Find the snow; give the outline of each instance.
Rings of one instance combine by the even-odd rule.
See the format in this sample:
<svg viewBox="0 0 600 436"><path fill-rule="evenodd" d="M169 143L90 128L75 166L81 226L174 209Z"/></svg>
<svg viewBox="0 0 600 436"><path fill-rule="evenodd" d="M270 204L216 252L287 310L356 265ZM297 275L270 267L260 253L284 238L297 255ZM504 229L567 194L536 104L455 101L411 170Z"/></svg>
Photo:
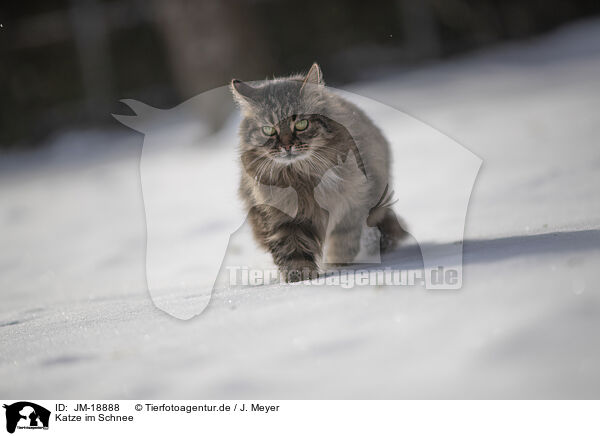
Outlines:
<svg viewBox="0 0 600 436"><path fill-rule="evenodd" d="M25 155L2 155L0 165L0 397L77 398L597 398L600 392L600 290L594 278L600 259L600 149L597 137L600 96L600 20L574 24L539 39L503 46L408 73L398 74L348 87L350 91L404 111L474 153L484 161L470 199L465 229L463 283L461 290L432 291L420 287L363 286L350 288L308 285L227 286L224 268L205 312L189 321L177 320L158 309L149 298L146 280L146 216L139 177L143 136L130 130L70 132L56 136L47 148ZM419 183L395 190L420 213L407 224L422 225L427 237L418 241L443 250L453 244L446 233L447 218L426 195L431 187ZM235 188L234 153L236 118L223 131L203 140L205 147L186 150L190 168L199 160L207 162ZM234 265L250 258L255 265L270 266L269 257L257 248L244 227L231 239L224 264ZM436 184L440 164L421 149L395 158L412 169L411 178L426 172ZM423 263L414 241L385 259L385 265L418 269ZM168 308L184 308L205 297L210 284L190 298L183 288L165 297ZM192 241L204 241L222 221L201 223L195 233L183 234ZM174 124L169 138L200 138L201 128ZM162 154L160 163L177 177L181 158L169 164L169 154ZM399 127L398 138L423 138L418 131ZM376 119L387 132L394 124ZM222 215L224 205L214 204L215 215ZM174 213L167 226L182 218ZM224 218L234 223L240 216Z"/></svg>

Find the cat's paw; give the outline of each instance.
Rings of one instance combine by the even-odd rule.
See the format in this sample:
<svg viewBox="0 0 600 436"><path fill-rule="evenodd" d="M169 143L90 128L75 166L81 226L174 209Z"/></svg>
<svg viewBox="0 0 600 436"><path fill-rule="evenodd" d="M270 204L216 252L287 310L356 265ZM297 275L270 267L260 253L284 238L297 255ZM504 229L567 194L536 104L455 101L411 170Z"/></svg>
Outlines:
<svg viewBox="0 0 600 436"><path fill-rule="evenodd" d="M319 274L317 265L313 263L306 261L300 262L294 262L281 268L280 269L281 276L283 281L289 283L297 282L306 280L310 280L318 278Z"/></svg>

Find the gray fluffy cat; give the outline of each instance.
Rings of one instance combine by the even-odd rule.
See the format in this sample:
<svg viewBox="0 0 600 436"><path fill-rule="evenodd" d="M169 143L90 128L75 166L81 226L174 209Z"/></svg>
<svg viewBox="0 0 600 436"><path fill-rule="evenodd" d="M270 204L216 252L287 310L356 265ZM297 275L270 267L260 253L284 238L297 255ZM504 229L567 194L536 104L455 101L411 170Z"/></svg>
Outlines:
<svg viewBox="0 0 600 436"><path fill-rule="evenodd" d="M389 144L375 125L359 108L324 87L321 69L315 63L306 76L294 76L251 84L233 80L230 88L244 115L240 128L240 155L243 168L239 191L245 204L256 240L271 253L285 280L294 281L316 277L326 264L340 265L353 263L370 231L379 237L375 249L391 250L405 234L390 206L390 157Z"/></svg>

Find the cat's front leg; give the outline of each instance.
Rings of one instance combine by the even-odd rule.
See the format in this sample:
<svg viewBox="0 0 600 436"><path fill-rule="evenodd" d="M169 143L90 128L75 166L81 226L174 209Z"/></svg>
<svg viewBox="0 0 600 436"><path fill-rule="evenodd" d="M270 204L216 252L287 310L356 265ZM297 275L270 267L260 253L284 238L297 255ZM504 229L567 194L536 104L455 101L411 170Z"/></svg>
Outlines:
<svg viewBox="0 0 600 436"><path fill-rule="evenodd" d="M322 255L322 243L323 239L322 232L309 220L296 219L290 221L279 223L273 227L272 232L266 237L266 241L275 263L278 267L283 279L287 282L294 282L317 278L319 271L318 265Z"/></svg>
<svg viewBox="0 0 600 436"><path fill-rule="evenodd" d="M345 266L353 262L360 249L360 241L362 230L362 223L364 220L364 214L353 210L345 215L331 230L327 236L326 245L326 263L332 266Z"/></svg>

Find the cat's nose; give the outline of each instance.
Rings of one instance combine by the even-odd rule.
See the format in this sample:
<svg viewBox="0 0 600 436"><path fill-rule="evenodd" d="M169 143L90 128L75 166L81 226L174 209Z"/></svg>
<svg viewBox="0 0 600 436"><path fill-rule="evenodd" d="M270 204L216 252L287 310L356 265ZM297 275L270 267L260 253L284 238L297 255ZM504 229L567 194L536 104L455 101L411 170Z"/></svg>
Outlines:
<svg viewBox="0 0 600 436"><path fill-rule="evenodd" d="M288 143L289 144L283 144L283 148L287 151L290 151L293 145Z"/></svg>
<svg viewBox="0 0 600 436"><path fill-rule="evenodd" d="M279 134L279 138L281 142L285 146L291 146L291 145L293 141L293 136L289 129L285 128L281 128Z"/></svg>

